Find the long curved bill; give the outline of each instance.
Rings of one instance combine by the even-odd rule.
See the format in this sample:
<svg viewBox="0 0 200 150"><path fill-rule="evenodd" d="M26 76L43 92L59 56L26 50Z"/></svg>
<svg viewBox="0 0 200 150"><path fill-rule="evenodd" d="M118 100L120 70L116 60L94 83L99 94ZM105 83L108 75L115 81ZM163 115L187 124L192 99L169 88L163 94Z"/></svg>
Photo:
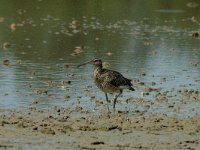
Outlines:
<svg viewBox="0 0 200 150"><path fill-rule="evenodd" d="M88 61L84 63L77 65L77 69L78 68L81 66L91 63L91 59L90 61Z"/></svg>

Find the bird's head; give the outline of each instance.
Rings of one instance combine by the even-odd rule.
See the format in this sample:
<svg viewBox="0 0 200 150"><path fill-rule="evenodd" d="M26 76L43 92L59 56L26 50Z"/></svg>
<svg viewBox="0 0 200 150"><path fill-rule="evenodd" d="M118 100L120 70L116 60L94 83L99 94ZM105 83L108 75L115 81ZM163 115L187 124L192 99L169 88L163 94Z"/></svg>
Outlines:
<svg viewBox="0 0 200 150"><path fill-rule="evenodd" d="M98 59L96 58L92 60L91 59L90 63L96 66L102 66L102 62L101 59Z"/></svg>
<svg viewBox="0 0 200 150"><path fill-rule="evenodd" d="M100 59L95 58L91 60L77 66L78 67L88 64L93 64L95 66L99 67L100 66L101 67L102 66L102 62L101 59Z"/></svg>

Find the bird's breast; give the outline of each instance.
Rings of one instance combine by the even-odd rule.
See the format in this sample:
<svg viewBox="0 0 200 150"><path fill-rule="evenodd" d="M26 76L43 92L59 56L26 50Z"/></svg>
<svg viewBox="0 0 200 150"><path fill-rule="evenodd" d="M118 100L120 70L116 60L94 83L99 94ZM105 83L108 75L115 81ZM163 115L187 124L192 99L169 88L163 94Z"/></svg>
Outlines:
<svg viewBox="0 0 200 150"><path fill-rule="evenodd" d="M107 82L101 78L95 77L94 76L94 81L97 87L101 90L106 93L111 93L109 94L115 93L119 93L120 91L120 89L119 88L114 86L108 82Z"/></svg>

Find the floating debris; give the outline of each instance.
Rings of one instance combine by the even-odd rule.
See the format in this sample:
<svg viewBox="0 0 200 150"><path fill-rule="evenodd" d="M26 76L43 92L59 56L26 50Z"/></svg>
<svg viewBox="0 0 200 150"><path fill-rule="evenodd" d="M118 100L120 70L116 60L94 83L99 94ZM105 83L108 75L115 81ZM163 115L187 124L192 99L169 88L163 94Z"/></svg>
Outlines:
<svg viewBox="0 0 200 150"><path fill-rule="evenodd" d="M110 63L106 62L103 62L103 66L106 68L110 67Z"/></svg>
<svg viewBox="0 0 200 150"><path fill-rule="evenodd" d="M36 105L34 104L38 104L38 100L34 100L33 99L32 104Z"/></svg>
<svg viewBox="0 0 200 150"><path fill-rule="evenodd" d="M151 84L152 86L156 85L156 82L152 81Z"/></svg>
<svg viewBox="0 0 200 150"><path fill-rule="evenodd" d="M141 92L140 95L141 98L143 98L145 94L143 93L145 92Z"/></svg>
<svg viewBox="0 0 200 150"><path fill-rule="evenodd" d="M65 69L69 68L69 65L68 64L64 64L64 68L67 68Z"/></svg>
<svg viewBox="0 0 200 150"><path fill-rule="evenodd" d="M47 96L48 91L47 90L39 89L35 89L34 92L35 93L38 95L46 94Z"/></svg>
<svg viewBox="0 0 200 150"><path fill-rule="evenodd" d="M193 32L192 33L192 37L196 37L194 38L199 37L199 32L195 31Z"/></svg>
<svg viewBox="0 0 200 150"><path fill-rule="evenodd" d="M160 79L163 81L161 82L166 82L167 79L164 77Z"/></svg>
<svg viewBox="0 0 200 150"><path fill-rule="evenodd" d="M84 109L82 107L78 106L76 106L75 110L76 112L80 112Z"/></svg>
<svg viewBox="0 0 200 150"><path fill-rule="evenodd" d="M72 29L76 29L78 25L78 21L74 18L73 18L71 23L71 27Z"/></svg>
<svg viewBox="0 0 200 150"><path fill-rule="evenodd" d="M0 23L4 21L4 18L2 17L0 17Z"/></svg>
<svg viewBox="0 0 200 150"><path fill-rule="evenodd" d="M200 5L195 2L190 2L185 5L190 8L195 8L199 6Z"/></svg>
<svg viewBox="0 0 200 150"><path fill-rule="evenodd" d="M11 48L11 44L9 42L5 42L4 44L3 42L3 49L5 50L9 50L7 49Z"/></svg>
<svg viewBox="0 0 200 150"><path fill-rule="evenodd" d="M7 59L3 61L3 64L6 66L10 66L10 61Z"/></svg>
<svg viewBox="0 0 200 150"><path fill-rule="evenodd" d="M94 99L97 97L94 96L90 96L90 101L96 100Z"/></svg>
<svg viewBox="0 0 200 150"><path fill-rule="evenodd" d="M110 52L108 52L107 55L110 56L113 54Z"/></svg>
<svg viewBox="0 0 200 150"><path fill-rule="evenodd" d="M77 55L81 53L83 53L84 46L76 46L74 52L75 53L71 53L71 56L73 56Z"/></svg>
<svg viewBox="0 0 200 150"><path fill-rule="evenodd" d="M71 84L71 81L70 80L66 81L62 80L64 81L61 81L61 85L64 86L68 84Z"/></svg>
<svg viewBox="0 0 200 150"><path fill-rule="evenodd" d="M55 35L59 35L61 33L57 31L58 32L54 32Z"/></svg>
<svg viewBox="0 0 200 150"><path fill-rule="evenodd" d="M95 141L97 142L93 142L90 144L95 145L106 144L102 141Z"/></svg>
<svg viewBox="0 0 200 150"><path fill-rule="evenodd" d="M192 22L197 22L197 20L195 16L194 15L191 19Z"/></svg>
<svg viewBox="0 0 200 150"><path fill-rule="evenodd" d="M70 96L66 95L65 97L64 95L64 98L66 101L70 99Z"/></svg>
<svg viewBox="0 0 200 150"><path fill-rule="evenodd" d="M148 46L152 45L152 42L146 41L144 43L145 46Z"/></svg>
<svg viewBox="0 0 200 150"><path fill-rule="evenodd" d="M29 48L29 49L33 47L30 45L28 45L27 48Z"/></svg>
<svg viewBox="0 0 200 150"><path fill-rule="evenodd" d="M23 62L21 60L17 60L17 64L21 64Z"/></svg>
<svg viewBox="0 0 200 150"><path fill-rule="evenodd" d="M74 53L75 52L77 54L82 53L84 48L83 46L79 46L75 47Z"/></svg>
<svg viewBox="0 0 200 150"><path fill-rule="evenodd" d="M55 131L51 128L50 127L46 127L42 129L41 128L41 133L46 134L50 134L55 135Z"/></svg>
<svg viewBox="0 0 200 150"><path fill-rule="evenodd" d="M156 50L152 50L152 55L154 55L154 56L158 54L158 51Z"/></svg>
<svg viewBox="0 0 200 150"><path fill-rule="evenodd" d="M17 9L17 13L20 15L24 14L25 12L26 14L26 10L19 9L18 11Z"/></svg>
<svg viewBox="0 0 200 150"><path fill-rule="evenodd" d="M146 84L145 83L141 81L140 82L139 80L138 85L142 86Z"/></svg>
<svg viewBox="0 0 200 150"><path fill-rule="evenodd" d="M11 31L15 31L17 27L18 26L14 23L13 22L10 26Z"/></svg>
<svg viewBox="0 0 200 150"><path fill-rule="evenodd" d="M27 83L26 86L27 87L32 88L32 84L31 83Z"/></svg>
<svg viewBox="0 0 200 150"><path fill-rule="evenodd" d="M25 38L25 41L30 41L30 38Z"/></svg>
<svg viewBox="0 0 200 150"><path fill-rule="evenodd" d="M146 72L145 74L144 72L140 75L145 76L146 76Z"/></svg>
<svg viewBox="0 0 200 150"><path fill-rule="evenodd" d="M145 93L156 92L160 92L161 90L162 89L158 88L147 87L144 89Z"/></svg>

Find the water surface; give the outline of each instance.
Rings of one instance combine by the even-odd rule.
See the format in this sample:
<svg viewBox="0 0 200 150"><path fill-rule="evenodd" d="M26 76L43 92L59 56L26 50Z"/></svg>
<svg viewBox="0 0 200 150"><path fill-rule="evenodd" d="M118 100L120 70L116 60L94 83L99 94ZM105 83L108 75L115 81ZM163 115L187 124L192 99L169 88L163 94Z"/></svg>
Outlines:
<svg viewBox="0 0 200 150"><path fill-rule="evenodd" d="M137 90L134 93L126 91L120 99L123 102L116 107L120 110L128 110L143 109L133 103L127 105L126 100L132 98L139 98L144 97L147 102L154 102L148 112L154 112L170 114L175 113L163 103L156 105L155 96L159 93L151 92L147 95L142 95L147 87L159 88L163 92L167 92L170 99L171 104L181 105L181 99L189 102L180 108L179 114L183 115L192 114L199 114L199 95L193 95L198 98L193 99L178 93L182 90L191 90L198 91L200 87L200 46L199 37L193 37L191 33L199 31L199 18L200 10L198 5L198 1L191 3L185 0L176 2L174 1L146 1L142 0L130 1L65 1L41 0L27 1L23 0L19 2L11 0L2 0L0 3L0 41L3 46L6 42L11 44L11 48L0 47L0 108L28 108L33 105L39 108L46 108L55 106L72 107L74 108L79 106L86 110L97 110L102 105L94 102L105 101L104 94L96 88L91 78L93 69L90 65L77 69L76 65L95 57L101 58L105 63L107 67L118 71L128 78L133 79ZM3 60L9 60L11 64L7 66L3 64ZM142 86L137 82L143 82L146 84Z"/></svg>

